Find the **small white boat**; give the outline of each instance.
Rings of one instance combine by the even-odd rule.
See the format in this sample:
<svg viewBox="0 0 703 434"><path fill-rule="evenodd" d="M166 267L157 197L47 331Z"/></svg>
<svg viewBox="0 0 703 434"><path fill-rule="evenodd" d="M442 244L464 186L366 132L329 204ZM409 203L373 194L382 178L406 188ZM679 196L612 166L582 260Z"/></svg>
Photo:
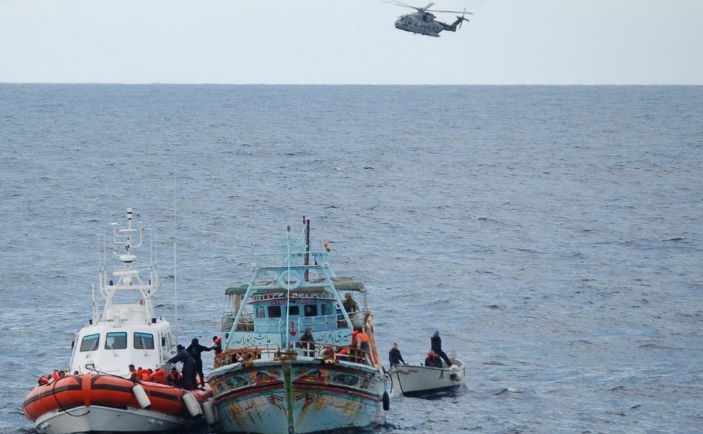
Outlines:
<svg viewBox="0 0 703 434"><path fill-rule="evenodd" d="M107 262L108 250L105 239L100 245L98 283L93 286L93 318L76 334L68 376L56 371L56 378L41 377L38 385L24 398L23 413L41 434L59 434L97 432L160 432L178 429L186 429L203 423L203 402L213 395L209 387L188 391L179 385L168 384L164 370L160 376L149 377L148 368L159 371L176 352L176 342L170 323L155 314L151 299L158 289L158 276L155 262L154 239L150 235L147 240L151 256L151 267L148 280L141 277L135 265L137 258L135 253L145 242L142 228L132 228L132 209L127 209L128 225L123 229L113 228L113 243L117 245L115 253L121 265L109 278ZM97 292L105 299L103 315L98 315ZM129 366L142 367L141 378L132 377Z"/></svg>
<svg viewBox="0 0 703 434"><path fill-rule="evenodd" d="M389 373L391 377L392 385L393 390L398 390L404 397L431 397L449 393L454 393L460 390L464 386L465 369L465 365L463 361L457 358L455 354L451 354L449 357L452 362L452 366L439 368L420 365L399 365L392 367Z"/></svg>

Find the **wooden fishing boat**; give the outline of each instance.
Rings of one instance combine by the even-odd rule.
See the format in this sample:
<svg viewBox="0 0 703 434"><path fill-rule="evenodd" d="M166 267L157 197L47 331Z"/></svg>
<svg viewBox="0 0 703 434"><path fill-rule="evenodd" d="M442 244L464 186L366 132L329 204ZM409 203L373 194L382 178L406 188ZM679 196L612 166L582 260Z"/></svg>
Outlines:
<svg viewBox="0 0 703 434"><path fill-rule="evenodd" d="M224 339L223 352L215 358L215 370L207 377L213 391L213 406L216 428L219 433L309 433L341 429L371 429L385 422L385 411L389 410L389 380L379 361L373 334L373 316L367 306L367 291L364 285L352 278L336 276L328 262L329 245L317 250L310 250L310 221L305 219L302 240L293 240L288 227L286 245L274 255L256 255L251 283L226 290L232 309L223 316ZM351 348L353 326L361 328L368 338L368 349ZM343 306L342 293L355 293L361 300L349 313ZM312 341L300 340L307 329L312 336Z"/></svg>
<svg viewBox="0 0 703 434"><path fill-rule="evenodd" d="M92 319L77 333L73 346L69 370L72 374L49 380L47 384L39 384L24 398L23 409L25 417L32 422L40 433L57 434L92 432L157 432L183 428L204 422L202 404L212 395L209 385L201 389L187 390L175 384L163 384L155 379L146 379L143 373L138 380L130 370L130 366L156 370L166 368L167 361L176 354L176 344L169 321L154 314L152 298L159 288L154 249L154 238L149 234L148 238L151 261L149 278L143 280L135 266L137 257L134 253L145 244L144 228L132 228L132 209L127 210L128 223L125 229L113 228L113 243L118 246L118 258L122 265L109 278L107 268L107 244L104 239L99 246L99 265L98 282L92 286L93 298ZM96 291L105 299L102 316L98 315Z"/></svg>

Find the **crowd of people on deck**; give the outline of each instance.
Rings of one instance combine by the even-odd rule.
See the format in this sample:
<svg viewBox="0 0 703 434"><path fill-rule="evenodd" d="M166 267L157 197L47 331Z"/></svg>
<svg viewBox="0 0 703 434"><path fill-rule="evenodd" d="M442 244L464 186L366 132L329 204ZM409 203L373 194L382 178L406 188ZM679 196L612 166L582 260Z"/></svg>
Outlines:
<svg viewBox="0 0 703 434"><path fill-rule="evenodd" d="M62 370L54 369L53 372L45 375L41 375L38 380L38 385L45 385L50 384L60 379L71 375L68 370ZM73 375L77 375L78 373L76 370Z"/></svg>
<svg viewBox="0 0 703 434"><path fill-rule="evenodd" d="M212 336L213 345L209 347L200 345L197 338L193 338L187 349L178 343L177 348L177 353L166 362L168 365L183 363L180 371L174 366L168 371L163 367L152 368L135 367L132 363L128 367L130 380L134 382L148 381L191 390L205 387L205 376L203 371L202 352L213 351L216 356L222 353L221 336ZM37 382L39 386L50 384L60 379L70 375L68 371L54 369L52 373L40 376ZM79 375L79 371L74 371L72 375Z"/></svg>

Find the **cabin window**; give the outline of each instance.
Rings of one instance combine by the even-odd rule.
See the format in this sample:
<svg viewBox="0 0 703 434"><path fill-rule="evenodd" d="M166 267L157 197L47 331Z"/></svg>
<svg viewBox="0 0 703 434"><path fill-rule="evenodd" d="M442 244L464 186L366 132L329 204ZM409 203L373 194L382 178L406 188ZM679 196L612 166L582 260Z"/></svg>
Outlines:
<svg viewBox="0 0 703 434"><path fill-rule="evenodd" d="M90 335L84 336L81 342L80 349L81 352L94 351L98 349L99 345L99 334Z"/></svg>
<svg viewBox="0 0 703 434"><path fill-rule="evenodd" d="M289 308L289 315L294 316L298 316L299 314L299 306L295 305L290 305Z"/></svg>
<svg viewBox="0 0 703 434"><path fill-rule="evenodd" d="M134 332L134 349L154 349L154 338L152 334L145 333L139 332Z"/></svg>
<svg viewBox="0 0 703 434"><path fill-rule="evenodd" d="M304 313L306 317L318 316L317 315L317 306L315 305L305 305L304 308Z"/></svg>
<svg viewBox="0 0 703 434"><path fill-rule="evenodd" d="M271 318L280 318L281 316L281 307L279 306L268 306L268 317Z"/></svg>
<svg viewBox="0 0 703 434"><path fill-rule="evenodd" d="M328 303L325 303L321 305L321 313L323 316L332 315L333 313L332 305Z"/></svg>
<svg viewBox="0 0 703 434"><path fill-rule="evenodd" d="M105 349L127 349L127 332L111 332L106 335Z"/></svg>
<svg viewBox="0 0 703 434"><path fill-rule="evenodd" d="M256 309L256 318L264 318L265 316L265 310L264 306L258 306Z"/></svg>

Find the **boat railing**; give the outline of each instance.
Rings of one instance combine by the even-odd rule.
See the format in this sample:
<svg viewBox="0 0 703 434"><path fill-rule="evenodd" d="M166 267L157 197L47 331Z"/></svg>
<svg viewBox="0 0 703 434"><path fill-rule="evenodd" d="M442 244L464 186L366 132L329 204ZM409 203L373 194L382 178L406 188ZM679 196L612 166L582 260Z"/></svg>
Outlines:
<svg viewBox="0 0 703 434"><path fill-rule="evenodd" d="M229 349L216 356L214 364L215 368L235 363L252 363L259 359L270 360L279 360L283 358L311 357L322 360L327 363L335 363L342 361L355 363L373 366L369 352L348 346L338 345L331 345L316 343L298 342L295 348L290 351L285 351L277 346L267 345L260 347L247 347L236 349Z"/></svg>

